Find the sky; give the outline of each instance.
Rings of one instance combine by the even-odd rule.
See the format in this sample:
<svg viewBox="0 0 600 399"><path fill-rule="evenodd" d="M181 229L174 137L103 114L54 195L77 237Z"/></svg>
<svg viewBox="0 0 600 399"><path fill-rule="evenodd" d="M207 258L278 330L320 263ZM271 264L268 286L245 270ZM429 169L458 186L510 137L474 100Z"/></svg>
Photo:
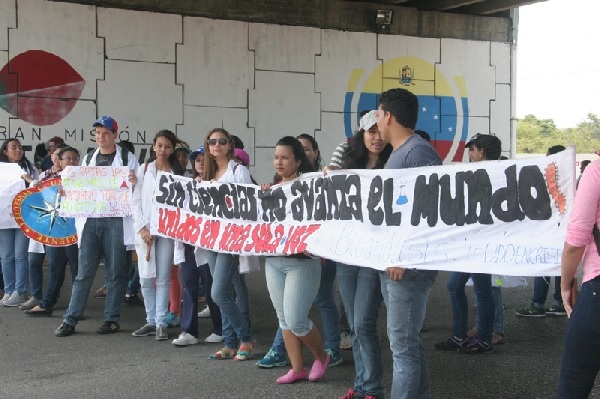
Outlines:
<svg viewBox="0 0 600 399"><path fill-rule="evenodd" d="M539 119L553 119L558 128L575 127L578 123L584 121L588 113L600 114L600 51L598 44L600 37L600 0L548 0L543 2L525 6L519 8L519 20L517 44L516 93L516 117L521 118L528 114L533 114Z"/></svg>

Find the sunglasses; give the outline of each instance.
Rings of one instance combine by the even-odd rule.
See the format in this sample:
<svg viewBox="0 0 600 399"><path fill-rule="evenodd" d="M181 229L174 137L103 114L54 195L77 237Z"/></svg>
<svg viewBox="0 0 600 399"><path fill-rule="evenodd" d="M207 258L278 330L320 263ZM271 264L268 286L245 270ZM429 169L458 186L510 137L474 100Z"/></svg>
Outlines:
<svg viewBox="0 0 600 399"><path fill-rule="evenodd" d="M209 146L214 146L218 143L219 145L224 146L227 144L228 144L229 140L225 138L221 138L217 139L210 139L207 141Z"/></svg>

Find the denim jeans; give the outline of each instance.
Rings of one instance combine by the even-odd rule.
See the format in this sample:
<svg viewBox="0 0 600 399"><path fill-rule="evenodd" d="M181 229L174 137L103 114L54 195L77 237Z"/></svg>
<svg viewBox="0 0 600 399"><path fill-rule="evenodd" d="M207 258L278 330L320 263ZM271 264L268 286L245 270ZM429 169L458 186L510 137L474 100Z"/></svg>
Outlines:
<svg viewBox="0 0 600 399"><path fill-rule="evenodd" d="M334 297L334 285L336 274L336 263L327 261L321 266L321 278L318 292L314 301L314 305L316 306L320 313L323 324L324 340L324 347L335 353L339 353L340 337L340 320L339 312ZM285 353L285 345L282 334L281 327L278 327L271 349L279 353Z"/></svg>
<svg viewBox="0 0 600 399"><path fill-rule="evenodd" d="M406 269L401 281L394 281L389 278L386 272L380 272L381 286L384 301L387 307L387 330L393 357L393 379L391 397L395 399L425 399L429 397L429 380L426 354L420 338L420 332L425 318L427 302L438 271Z"/></svg>
<svg viewBox="0 0 600 399"><path fill-rule="evenodd" d="M4 290L6 294L10 294L15 290L21 295L25 295L27 279L29 269L28 260L28 251L29 239L20 229L0 229L0 259L4 283Z"/></svg>
<svg viewBox="0 0 600 399"><path fill-rule="evenodd" d="M502 291L502 287L492 287L492 294L494 306L494 314L493 331L500 334L504 334L504 320Z"/></svg>
<svg viewBox="0 0 600 399"><path fill-rule="evenodd" d="M29 271L30 293L31 297L40 300L42 299L43 271L43 262L47 254L43 253L29 252L28 255Z"/></svg>
<svg viewBox="0 0 600 399"><path fill-rule="evenodd" d="M239 274L239 257L231 254L207 251L208 262L213 280L213 284L211 294L213 299L220 309L222 318L224 343L227 348L233 349L237 349L240 342L247 342L253 339L249 326L240 309L234 300L234 293L233 282L235 274Z"/></svg>
<svg viewBox="0 0 600 399"><path fill-rule="evenodd" d="M212 333L221 336L223 335L222 328L222 321L220 308L218 306L214 301L210 292L212 288L213 282L212 276L208 264L205 264L197 267L200 277L200 279L203 284L205 288L205 293L206 301L210 311L213 328ZM197 319L197 314L195 316Z"/></svg>
<svg viewBox="0 0 600 399"><path fill-rule="evenodd" d="M144 304L146 312L146 322L157 327L167 327L166 317L168 312L169 300L170 278L171 267L174 259L174 241L168 238L155 236L153 245L155 253L156 278L140 278L141 289L144 300Z"/></svg>
<svg viewBox="0 0 600 399"><path fill-rule="evenodd" d="M233 280L233 284L235 296L235 301L249 327L251 326L250 317L250 308L249 293L246 281L245 275L238 272L234 274Z"/></svg>
<svg viewBox="0 0 600 399"><path fill-rule="evenodd" d="M137 295L141 287L140 283L139 270L136 265L133 265L132 256L134 251L127 251L126 256L126 264L129 269L129 276L128 283L126 289L126 295Z"/></svg>
<svg viewBox="0 0 600 399"><path fill-rule="evenodd" d="M557 399L575 398L588 398L593 387L595 379L600 369L600 276L592 280L583 283L568 324L564 341L564 347L559 379Z"/></svg>
<svg viewBox="0 0 600 399"><path fill-rule="evenodd" d="M65 247L57 247L45 246L48 268L48 280L46 292L40 306L45 309L52 309L58 301L61 289L64 282L67 262L70 266L72 283L77 276L79 260L78 257L79 252L77 244L73 244Z"/></svg>
<svg viewBox="0 0 600 399"><path fill-rule="evenodd" d="M337 263L337 277L341 295L351 331L352 341L352 349L355 367L354 389L363 396L371 395L375 398L383 398L384 392L382 380L383 374L383 366L381 348L381 343L378 331L378 321L379 309L382 303L381 282L378 270L365 267L353 266Z"/></svg>
<svg viewBox="0 0 600 399"><path fill-rule="evenodd" d="M72 326L76 325L79 318L85 310L89 293L95 277L101 256L104 256L107 287L107 294L104 312L104 320L118 322L120 317L124 294L128 277L128 272L125 261L126 249L124 242L122 218L88 218L82 233L79 255L79 268L77 276L73 284L69 306L63 318L64 322Z"/></svg>
<svg viewBox="0 0 600 399"><path fill-rule="evenodd" d="M544 277L534 277L534 292L532 300L532 305L538 308L544 308L544 307L549 289L551 276ZM560 285L561 285L561 276L555 276L554 278L555 288L553 297L554 299L554 305L558 305L562 306L562 301Z"/></svg>
<svg viewBox="0 0 600 399"><path fill-rule="evenodd" d="M492 295L491 278L491 274L452 272L447 282L447 286L450 296L453 318L453 330L452 334L460 338L466 338L468 329L468 320L469 310L467 296L465 292L465 285L469 278L472 278L477 304L477 335L480 340L490 343L491 339L494 320L494 305Z"/></svg>
<svg viewBox="0 0 600 399"><path fill-rule="evenodd" d="M310 309L319 289L321 272L320 258L300 259L291 257L279 256L277 257L267 257L265 263L265 272L268 290L282 329L289 330L296 336L306 336L312 330L313 324L308 317Z"/></svg>

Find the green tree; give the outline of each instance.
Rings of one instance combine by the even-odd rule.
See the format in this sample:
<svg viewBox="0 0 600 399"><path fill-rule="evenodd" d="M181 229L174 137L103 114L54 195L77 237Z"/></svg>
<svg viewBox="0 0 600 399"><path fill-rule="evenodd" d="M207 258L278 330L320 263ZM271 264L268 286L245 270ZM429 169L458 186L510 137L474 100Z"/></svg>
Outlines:
<svg viewBox="0 0 600 399"><path fill-rule="evenodd" d="M517 153L545 153L548 147L559 142L560 132L552 119L539 119L531 114L527 114L524 118L517 121L516 142L517 140Z"/></svg>

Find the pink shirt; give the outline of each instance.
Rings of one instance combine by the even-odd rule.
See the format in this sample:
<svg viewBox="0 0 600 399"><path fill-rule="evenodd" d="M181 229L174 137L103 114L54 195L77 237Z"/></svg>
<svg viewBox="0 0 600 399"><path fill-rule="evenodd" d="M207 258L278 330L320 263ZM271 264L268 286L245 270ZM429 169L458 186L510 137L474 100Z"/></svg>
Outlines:
<svg viewBox="0 0 600 399"><path fill-rule="evenodd" d="M600 161L595 161L587 166L582 176L576 193L573 210L571 214L571 219L567 228L566 242L574 246L579 247L586 246L583 258L583 282L589 281L600 275L600 259L592 233L594 223L600 224Z"/></svg>

